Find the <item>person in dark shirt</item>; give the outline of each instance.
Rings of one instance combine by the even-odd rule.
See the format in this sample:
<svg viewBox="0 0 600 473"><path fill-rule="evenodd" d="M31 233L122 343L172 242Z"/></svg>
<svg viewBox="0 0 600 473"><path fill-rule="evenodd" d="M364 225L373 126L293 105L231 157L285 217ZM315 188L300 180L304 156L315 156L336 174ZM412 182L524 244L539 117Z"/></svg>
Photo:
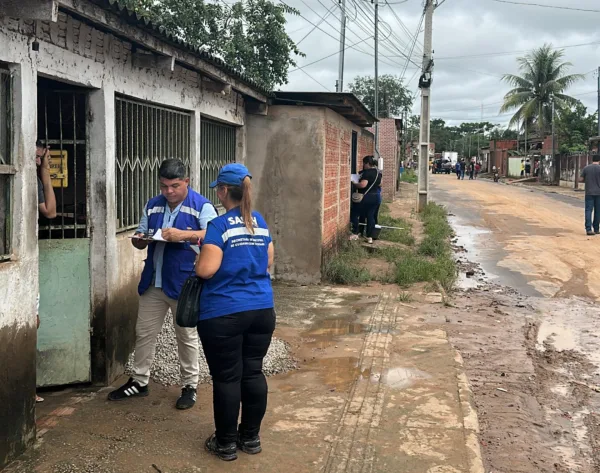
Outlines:
<svg viewBox="0 0 600 473"><path fill-rule="evenodd" d="M464 157L460 162L460 176L463 181L464 179L466 167L466 163L464 159Z"/></svg>
<svg viewBox="0 0 600 473"><path fill-rule="evenodd" d="M367 228L366 235L368 244L373 242L372 236L375 225L375 214L379 200L378 188L381 183L381 176L374 164L374 160L373 156L365 156L363 159L363 170L358 184L352 183L353 188L359 193L363 195L361 202L352 202L351 211L352 235L350 240L358 240L359 228L359 222L361 214L366 216Z"/></svg>
<svg viewBox="0 0 600 473"><path fill-rule="evenodd" d="M593 164L584 167L581 173L580 181L585 183L585 227L587 235L594 235L600 234L600 155L593 155Z"/></svg>

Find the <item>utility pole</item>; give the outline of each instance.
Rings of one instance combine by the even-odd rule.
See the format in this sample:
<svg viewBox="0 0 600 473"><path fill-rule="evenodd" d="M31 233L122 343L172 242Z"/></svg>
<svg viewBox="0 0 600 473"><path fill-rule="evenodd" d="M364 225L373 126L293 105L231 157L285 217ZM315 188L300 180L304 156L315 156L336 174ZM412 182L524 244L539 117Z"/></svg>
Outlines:
<svg viewBox="0 0 600 473"><path fill-rule="evenodd" d="M379 7L378 0L374 0L374 113L376 118L379 119L379 105L378 101L379 97L378 74L378 50L379 30L378 26L379 16ZM379 123L375 121L375 147L376 159L379 160Z"/></svg>
<svg viewBox="0 0 600 473"><path fill-rule="evenodd" d="M552 149L551 156L552 154L552 159L553 167L556 171L560 167L556 166L555 159L555 104L554 97L552 97ZM559 174L558 179L560 182L560 170L558 170Z"/></svg>
<svg viewBox="0 0 600 473"><path fill-rule="evenodd" d="M340 41L339 60L338 73L338 81L336 85L336 92L343 92L343 86L344 64L345 43L346 21L346 14L345 10L346 6L346 0L338 0L341 6L341 10Z"/></svg>
<svg viewBox="0 0 600 473"><path fill-rule="evenodd" d="M598 67L598 136L600 136L600 67Z"/></svg>
<svg viewBox="0 0 600 473"><path fill-rule="evenodd" d="M417 212L423 211L428 201L428 184L429 175L428 170L429 152L430 130L430 88L432 80L432 37L434 4L434 0L425 0L425 20L424 41L422 74L419 83L421 90L421 112L420 135L419 171L418 180Z"/></svg>
<svg viewBox="0 0 600 473"><path fill-rule="evenodd" d="M478 131L478 147L476 163L480 161L481 152L480 141L480 135L483 128L483 101L481 104L481 120L480 127Z"/></svg>

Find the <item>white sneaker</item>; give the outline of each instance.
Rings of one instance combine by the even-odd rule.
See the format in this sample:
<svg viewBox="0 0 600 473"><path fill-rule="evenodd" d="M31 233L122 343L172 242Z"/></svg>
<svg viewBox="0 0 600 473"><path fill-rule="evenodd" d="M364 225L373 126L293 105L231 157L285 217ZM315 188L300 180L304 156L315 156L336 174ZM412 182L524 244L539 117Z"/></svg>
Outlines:
<svg viewBox="0 0 600 473"><path fill-rule="evenodd" d="M368 244L373 244L373 239L370 237L369 236L366 240Z"/></svg>

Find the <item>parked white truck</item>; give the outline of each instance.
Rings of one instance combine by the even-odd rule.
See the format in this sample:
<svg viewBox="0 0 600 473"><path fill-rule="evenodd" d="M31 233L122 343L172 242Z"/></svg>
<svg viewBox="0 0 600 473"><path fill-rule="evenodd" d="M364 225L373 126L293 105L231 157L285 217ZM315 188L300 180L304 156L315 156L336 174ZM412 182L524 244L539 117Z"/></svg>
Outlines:
<svg viewBox="0 0 600 473"><path fill-rule="evenodd" d="M453 164L457 164L456 163L458 159L458 154L457 152L449 151L444 151L442 154L442 159L447 160Z"/></svg>

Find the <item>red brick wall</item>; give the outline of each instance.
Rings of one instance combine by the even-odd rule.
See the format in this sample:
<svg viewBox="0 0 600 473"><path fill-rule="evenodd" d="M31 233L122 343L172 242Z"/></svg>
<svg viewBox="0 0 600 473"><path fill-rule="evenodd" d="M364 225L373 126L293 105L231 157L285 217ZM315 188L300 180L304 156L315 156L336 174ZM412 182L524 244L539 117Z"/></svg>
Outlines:
<svg viewBox="0 0 600 473"><path fill-rule="evenodd" d="M380 119L379 128L379 149L380 155L383 159L383 171L382 194L384 199L392 200L396 194L397 159L399 151L399 145L397 137L397 132L395 119Z"/></svg>
<svg viewBox="0 0 600 473"><path fill-rule="evenodd" d="M324 174L323 221L323 237L324 259L326 259L331 250L335 250L338 238L347 234L349 229L350 211L350 179L351 169L350 165L352 128L351 124L340 117L338 121L326 120L325 125L325 151ZM362 164L362 157L369 154L373 154L374 141L372 135L367 132L359 131L357 147L357 160Z"/></svg>

